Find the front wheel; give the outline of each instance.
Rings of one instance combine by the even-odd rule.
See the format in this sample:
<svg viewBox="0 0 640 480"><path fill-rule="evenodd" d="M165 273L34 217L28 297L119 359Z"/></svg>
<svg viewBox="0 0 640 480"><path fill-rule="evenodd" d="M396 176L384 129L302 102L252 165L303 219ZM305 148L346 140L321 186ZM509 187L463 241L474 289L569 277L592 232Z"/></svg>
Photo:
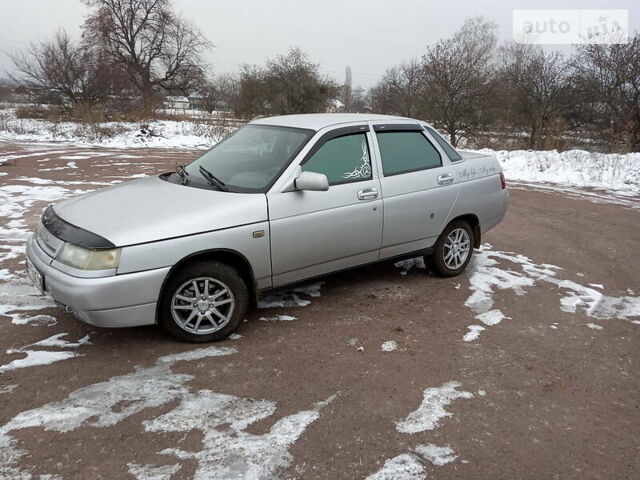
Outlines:
<svg viewBox="0 0 640 480"><path fill-rule="evenodd" d="M467 222L459 220L451 223L447 226L438 239L435 246L435 251L431 257L425 259L437 275L444 277L451 277L456 276L463 272L467 266L472 256L474 239L472 229Z"/></svg>
<svg viewBox="0 0 640 480"><path fill-rule="evenodd" d="M246 283L235 269L225 264L214 261L206 261L189 265L172 276L167 284L160 302L159 322L169 333L178 338L194 342L209 342L223 339L237 329L247 310L249 302L249 296Z"/></svg>

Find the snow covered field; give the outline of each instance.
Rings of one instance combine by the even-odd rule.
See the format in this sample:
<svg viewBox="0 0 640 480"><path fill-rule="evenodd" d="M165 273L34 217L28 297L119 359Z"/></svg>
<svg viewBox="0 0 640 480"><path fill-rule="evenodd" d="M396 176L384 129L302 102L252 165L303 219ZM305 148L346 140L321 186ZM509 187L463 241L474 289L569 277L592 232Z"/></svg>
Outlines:
<svg viewBox="0 0 640 480"><path fill-rule="evenodd" d="M507 179L528 182L561 184L567 186L599 188L617 192L619 194L640 194L640 152L625 154L614 154L592 153L581 150L572 150L560 152L554 150L548 151L530 151L518 150L512 151L483 149L478 152L495 156L499 161Z"/></svg>
<svg viewBox="0 0 640 480"><path fill-rule="evenodd" d="M16 118L13 109L0 110L0 140L11 141L56 142L67 142L76 145L89 145L113 148L135 148L139 147L208 149L233 128L192 121L178 121L160 120L147 123L108 122L92 127L70 122L53 123L45 120ZM581 150L558 151L500 150L482 149L477 152L497 156L507 179L523 182L546 183L557 184L561 187L589 187L608 190L620 194L640 195L640 152L625 154L614 154L592 153Z"/></svg>
<svg viewBox="0 0 640 480"><path fill-rule="evenodd" d="M157 120L150 122L106 122L93 125L70 122L54 122L38 119L16 119L13 109L0 110L0 141L62 142L80 145L102 146L112 148L148 147L155 148L185 148L204 149L209 148L227 132L229 128L204 122L189 121Z"/></svg>

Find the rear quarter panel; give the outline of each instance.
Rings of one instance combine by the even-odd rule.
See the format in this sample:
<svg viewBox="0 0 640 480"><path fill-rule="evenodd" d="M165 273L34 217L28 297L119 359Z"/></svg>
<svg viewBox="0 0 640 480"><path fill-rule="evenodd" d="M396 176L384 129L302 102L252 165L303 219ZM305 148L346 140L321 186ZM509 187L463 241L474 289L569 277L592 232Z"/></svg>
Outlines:
<svg viewBox="0 0 640 480"><path fill-rule="evenodd" d="M493 157L472 152L460 152L464 160L450 164L451 172L454 176L456 184L460 186L459 195L450 213L449 220L465 214L473 214L478 217L482 234L492 228L502 220L506 211L508 200L508 191L501 188L500 174L502 170L497 160Z"/></svg>

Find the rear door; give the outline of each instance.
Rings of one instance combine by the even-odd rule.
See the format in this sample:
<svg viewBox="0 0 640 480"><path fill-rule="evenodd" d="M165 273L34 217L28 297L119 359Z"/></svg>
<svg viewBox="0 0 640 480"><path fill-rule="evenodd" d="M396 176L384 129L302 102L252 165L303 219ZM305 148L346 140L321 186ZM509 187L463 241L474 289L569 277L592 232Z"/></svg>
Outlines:
<svg viewBox="0 0 640 480"><path fill-rule="evenodd" d="M383 217L379 180L371 162L371 145L373 137L367 124L334 129L321 136L299 162L300 170L325 174L329 181L329 191L281 191L274 189L267 194L269 208L273 279L274 286L284 284L377 260L381 242Z"/></svg>
<svg viewBox="0 0 640 480"><path fill-rule="evenodd" d="M384 209L384 224L380 258L384 258L420 250L432 246L445 225L459 192L459 186L455 183L450 163L443 151L431 141L420 124L375 124L374 128L381 173L380 178Z"/></svg>

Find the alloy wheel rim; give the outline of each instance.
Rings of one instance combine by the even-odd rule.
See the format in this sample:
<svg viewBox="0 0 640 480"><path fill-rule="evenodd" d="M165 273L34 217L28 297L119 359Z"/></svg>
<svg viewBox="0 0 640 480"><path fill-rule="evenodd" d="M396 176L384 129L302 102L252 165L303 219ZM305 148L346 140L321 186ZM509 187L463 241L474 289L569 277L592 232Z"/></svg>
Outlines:
<svg viewBox="0 0 640 480"><path fill-rule="evenodd" d="M226 326L230 321L235 308L235 300L230 288L222 282L211 277L199 277L183 283L176 291L172 298L171 305L171 313L176 324L185 331L198 335L203 335L217 332Z"/></svg>
<svg viewBox="0 0 640 480"><path fill-rule="evenodd" d="M469 233L464 228L456 228L450 232L446 239L443 250L443 259L446 266L452 270L457 270L464 264L468 257L471 249Z"/></svg>

